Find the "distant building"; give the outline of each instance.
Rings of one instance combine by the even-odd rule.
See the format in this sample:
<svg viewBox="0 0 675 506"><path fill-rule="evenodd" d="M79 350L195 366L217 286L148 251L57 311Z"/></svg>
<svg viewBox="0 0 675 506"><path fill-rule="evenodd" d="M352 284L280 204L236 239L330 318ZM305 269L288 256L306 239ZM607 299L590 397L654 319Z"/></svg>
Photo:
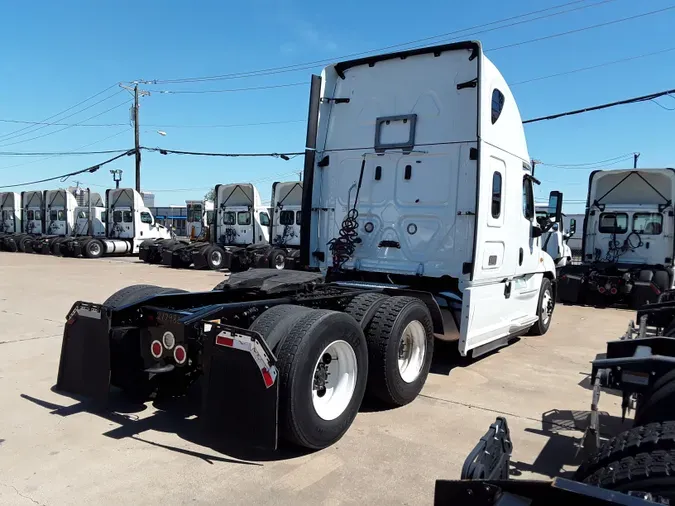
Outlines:
<svg viewBox="0 0 675 506"><path fill-rule="evenodd" d="M172 229L177 236L186 236L187 234L186 230L187 226L186 217L187 219L187 209L185 205L172 205L168 206L158 207L148 206L155 217L158 223Z"/></svg>
<svg viewBox="0 0 675 506"><path fill-rule="evenodd" d="M155 207L155 196L153 193L149 192L141 192L145 206L148 207Z"/></svg>

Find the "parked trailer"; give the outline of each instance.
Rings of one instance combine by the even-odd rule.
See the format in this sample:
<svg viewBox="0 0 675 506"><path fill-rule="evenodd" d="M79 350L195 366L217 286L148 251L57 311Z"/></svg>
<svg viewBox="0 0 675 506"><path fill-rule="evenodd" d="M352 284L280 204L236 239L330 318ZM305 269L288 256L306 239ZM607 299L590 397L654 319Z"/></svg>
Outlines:
<svg viewBox="0 0 675 506"><path fill-rule="evenodd" d="M590 176L583 236L583 259L581 265L568 266L561 274L560 285L560 300L564 302L600 304L626 303L633 308L638 308L647 303L656 301L661 293L674 287L675 230L674 211L672 200L675 196L675 169L670 169L595 170Z"/></svg>
<svg viewBox="0 0 675 506"><path fill-rule="evenodd" d="M42 235L45 229L45 191L27 191L21 193L21 206L22 210L21 229L20 233L9 234L2 237L2 248L7 251L33 252L32 244L34 239Z"/></svg>
<svg viewBox="0 0 675 506"><path fill-rule="evenodd" d="M6 244L5 238L22 232L22 222L21 197L19 193L13 192L0 192L0 250L5 249L9 251L17 251L18 249L14 240Z"/></svg>
<svg viewBox="0 0 675 506"><path fill-rule="evenodd" d="M172 233L165 227L156 223L151 211L146 207L140 194L131 188L106 189L106 224L105 229L106 233L104 238L75 239L72 244L74 256L81 255L88 258L97 258L110 255L138 255L140 243L147 239L163 238L168 239L173 237Z"/></svg>
<svg viewBox="0 0 675 506"><path fill-rule="evenodd" d="M435 338L456 341L459 354L476 356L507 344L512 337L523 333L544 334L550 326L554 304L555 265L538 241L543 231L536 222L532 176L521 119L514 98L500 73L484 55L479 42L464 42L352 60L325 67L321 77L312 76L302 204L301 262L308 271L256 269L233 274L209 292L192 292L146 285L125 287L101 304L77 301L67 315L57 385L62 390L103 400L112 384L139 397L157 390L176 394L202 375L201 418L206 427L253 445L275 448L279 437L308 448L323 448L338 441L353 422L365 393L395 407L414 401L424 384L431 364ZM561 220L562 194L554 193L550 198L556 219ZM217 197L218 223L223 223L222 192Z"/></svg>
<svg viewBox="0 0 675 506"><path fill-rule="evenodd" d="M85 191L87 195L87 206L79 206L75 208L75 225L73 229L73 233L69 236L61 238L55 241L52 247L52 254L70 257L76 256L75 245L84 243L89 240L94 238L105 239L106 221L106 208L103 200L100 194L87 189Z"/></svg>
<svg viewBox="0 0 675 506"><path fill-rule="evenodd" d="M154 264L158 264L162 263L162 257L164 249L170 249L181 248L195 242L204 243L209 241L210 234L209 227L213 221L214 213L214 205L212 201L206 201L186 200L187 218L187 231L189 240L175 239L158 239L146 240L142 242L139 248L139 259L147 263ZM189 263L187 266L192 263L191 256L188 256ZM175 266L185 266L181 264Z"/></svg>

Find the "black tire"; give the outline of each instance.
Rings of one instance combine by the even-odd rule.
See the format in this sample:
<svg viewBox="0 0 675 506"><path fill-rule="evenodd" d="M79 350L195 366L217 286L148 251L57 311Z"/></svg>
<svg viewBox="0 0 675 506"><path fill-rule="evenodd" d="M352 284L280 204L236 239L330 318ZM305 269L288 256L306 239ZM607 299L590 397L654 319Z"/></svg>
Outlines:
<svg viewBox="0 0 675 506"><path fill-rule="evenodd" d="M585 483L620 492L626 493L630 491L643 492L669 499L671 501L675 500L675 450L656 450L648 452L640 453L632 457L628 457L612 462L601 468L584 480Z"/></svg>
<svg viewBox="0 0 675 506"><path fill-rule="evenodd" d="M83 247L83 255L87 258L93 259L102 257L104 253L105 249L104 244L100 240L96 239L91 239L86 241Z"/></svg>
<svg viewBox="0 0 675 506"><path fill-rule="evenodd" d="M212 290L213 291L223 291L228 284L229 280L230 279L226 278L215 286Z"/></svg>
<svg viewBox="0 0 675 506"><path fill-rule="evenodd" d="M656 284L660 291L663 292L670 289L670 277L667 271L663 270L655 271L654 276L653 283Z"/></svg>
<svg viewBox="0 0 675 506"><path fill-rule="evenodd" d="M60 255L60 244L67 238L60 238L53 241L50 246L50 253L53 255Z"/></svg>
<svg viewBox="0 0 675 506"><path fill-rule="evenodd" d="M286 255L285 251L278 248L274 248L270 253L268 257L269 261L269 267L274 269L281 270L285 270Z"/></svg>
<svg viewBox="0 0 675 506"><path fill-rule="evenodd" d="M350 315L365 329L372 319L382 303L389 298L387 295L379 293L366 293L354 297L346 307L345 312Z"/></svg>
<svg viewBox="0 0 675 506"><path fill-rule="evenodd" d="M249 329L257 332L262 335L272 352L276 353L278 346L288 333L293 324L301 317L312 310L303 306L291 305L279 305L267 310L255 320Z"/></svg>
<svg viewBox="0 0 675 506"><path fill-rule="evenodd" d="M17 244L15 240L5 240L2 245L4 250L8 251L9 252L15 252L19 251Z"/></svg>
<svg viewBox="0 0 675 506"><path fill-rule="evenodd" d="M353 318L344 313L324 310L312 310L297 320L279 347L278 355L279 381L279 413L280 433L283 438L301 446L313 449L321 449L336 443L349 428L357 414L363 398L367 382L368 362L368 350L363 332ZM314 388L316 366L326 348L339 339L348 343L356 358L357 371L353 393L348 403L340 415L331 420L322 419L317 413L312 400Z"/></svg>
<svg viewBox="0 0 675 506"><path fill-rule="evenodd" d="M576 472L575 479L579 481L584 481L599 469L604 468L614 462L620 461L625 458L635 456L639 453L650 452L656 450L666 450L675 449L675 422L666 422L664 423L654 423L636 427L621 433L605 442L603 446L580 466Z"/></svg>
<svg viewBox="0 0 675 506"><path fill-rule="evenodd" d="M121 289L110 296L103 302L103 305L112 309L116 309L135 300L139 300L145 297L144 292L152 293L154 290L159 291L163 288L155 285L140 284L138 285L131 285Z"/></svg>
<svg viewBox="0 0 675 506"><path fill-rule="evenodd" d="M212 245L206 249L206 260L208 267L212 270L220 270L224 268L226 261L225 252L220 246L216 245Z"/></svg>
<svg viewBox="0 0 675 506"><path fill-rule="evenodd" d="M548 278L543 278L538 301L537 312L538 320L528 331L528 335L539 336L546 334L550 326L555 306L555 298L553 293L552 284ZM549 301L550 312L546 312L547 308L543 308L543 301L547 290L549 294Z"/></svg>
<svg viewBox="0 0 675 506"><path fill-rule="evenodd" d="M662 378L657 388L656 382L652 391L647 392L641 401L639 408L635 416L635 425L641 425L672 420L675 420L675 380L673 380L673 370ZM664 380L667 376L669 378Z"/></svg>
<svg viewBox="0 0 675 506"><path fill-rule="evenodd" d="M21 237L18 241L17 246L19 251L22 252L26 252L26 245L33 240L29 237Z"/></svg>
<svg viewBox="0 0 675 506"><path fill-rule="evenodd" d="M427 306L416 297L389 297L380 305L370 323L366 326L365 333L368 346L369 370L367 393L389 405L402 406L415 399L424 385L430 368L433 354L434 338L432 320ZM406 326L415 321L421 324L425 339L425 355L417 377L409 382L404 381L398 365L401 341Z"/></svg>

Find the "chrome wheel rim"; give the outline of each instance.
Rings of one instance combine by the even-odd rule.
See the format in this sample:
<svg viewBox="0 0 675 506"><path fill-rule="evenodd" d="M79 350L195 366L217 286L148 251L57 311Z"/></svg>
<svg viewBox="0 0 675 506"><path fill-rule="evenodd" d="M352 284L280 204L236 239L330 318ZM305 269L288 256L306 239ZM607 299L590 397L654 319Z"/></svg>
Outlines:
<svg viewBox="0 0 675 506"><path fill-rule="evenodd" d="M425 361L426 353L426 334L423 324L417 320L409 322L402 334L399 342L398 357L398 365L399 373L403 381L407 383L412 383L418 378L421 372Z"/></svg>
<svg viewBox="0 0 675 506"><path fill-rule="evenodd" d="M343 340L337 340L328 345L319 356L314 368L311 388L312 404L317 415L322 419L328 421L338 418L347 408L354 394L358 375L358 367L355 353L351 345Z"/></svg>
<svg viewBox="0 0 675 506"><path fill-rule="evenodd" d="M546 325L549 321L552 315L554 303L550 290L546 289L544 293L542 299L542 305L541 309L542 315L542 322Z"/></svg>

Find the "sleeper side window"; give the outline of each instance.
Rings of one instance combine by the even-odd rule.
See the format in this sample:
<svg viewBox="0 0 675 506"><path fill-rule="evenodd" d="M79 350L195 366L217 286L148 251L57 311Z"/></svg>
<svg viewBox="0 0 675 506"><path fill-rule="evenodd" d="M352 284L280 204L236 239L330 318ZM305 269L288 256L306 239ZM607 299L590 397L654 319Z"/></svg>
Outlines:
<svg viewBox="0 0 675 506"><path fill-rule="evenodd" d="M505 98L501 91L497 89L494 89L492 94L491 109L491 119L493 125L499 118L503 109Z"/></svg>
<svg viewBox="0 0 675 506"><path fill-rule="evenodd" d="M535 209L533 193L532 182L529 178L524 178L523 183L523 214L525 218L531 221L535 216Z"/></svg>
<svg viewBox="0 0 675 506"><path fill-rule="evenodd" d="M502 194L502 176L500 172L495 171L493 174L492 183L492 196L491 213L493 218L499 218L501 214Z"/></svg>

